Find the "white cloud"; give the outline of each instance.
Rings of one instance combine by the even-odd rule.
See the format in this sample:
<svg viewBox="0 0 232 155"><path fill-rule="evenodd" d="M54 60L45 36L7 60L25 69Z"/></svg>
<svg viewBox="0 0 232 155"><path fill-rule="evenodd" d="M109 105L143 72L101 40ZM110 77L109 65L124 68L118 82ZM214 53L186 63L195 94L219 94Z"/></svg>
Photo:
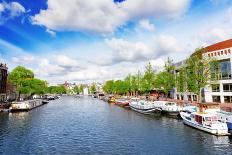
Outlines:
<svg viewBox="0 0 232 155"><path fill-rule="evenodd" d="M54 56L54 60L59 66L68 67L78 67L80 65L78 61L77 60L67 56L68 55L64 55L58 54L60 55L54 55L53 58Z"/></svg>
<svg viewBox="0 0 232 155"><path fill-rule="evenodd" d="M25 9L20 3L16 2L12 2L6 3L7 2L3 2L1 3L0 4L0 24L2 24L7 21L7 20L12 19L16 17L21 15L21 14L25 13ZM3 14L4 12L4 16Z"/></svg>
<svg viewBox="0 0 232 155"><path fill-rule="evenodd" d="M66 0L65 3L61 0L48 0L47 5L48 3L48 10L41 10L40 13L32 17L33 24L41 25L45 26L49 29L54 30L60 30L83 31L92 32L107 33L112 32L115 28L123 24L127 20L127 16L125 14L116 4L111 1L107 0L95 0L94 3L90 0L84 0L86 1L78 0Z"/></svg>
<svg viewBox="0 0 232 155"><path fill-rule="evenodd" d="M188 8L190 4L191 0L177 0L173 1L167 0L151 0L147 1L141 0L127 0L122 3L122 9L126 12L132 17L130 18L143 18L152 17L157 18L163 17L174 18L179 16L185 12Z"/></svg>
<svg viewBox="0 0 232 155"><path fill-rule="evenodd" d="M12 2L10 3L5 6L6 8L6 9L10 10L10 16L13 18L20 15L20 14L25 12L25 8L20 4L17 2Z"/></svg>
<svg viewBox="0 0 232 155"><path fill-rule="evenodd" d="M91 62L93 62L99 65L108 65L117 64L123 62L142 62L147 61L152 59L156 59L171 54L176 54L184 51L183 46L179 44L178 40L174 37L169 35L161 35L154 38L148 38L147 41L129 41L124 39L118 38L105 39L105 44L110 52L109 53L104 55L104 56L100 55L94 58Z"/></svg>
<svg viewBox="0 0 232 155"><path fill-rule="evenodd" d="M158 37L156 37L154 43L155 41L155 47L158 55L163 55L167 54L174 53L182 52L182 46L177 40L174 36L168 35L162 35Z"/></svg>
<svg viewBox="0 0 232 155"><path fill-rule="evenodd" d="M66 0L65 3L61 0L48 0L47 4L48 8L45 10L40 10L40 13L32 17L32 23L38 25L44 26L51 30L61 31L65 30L72 31L81 31L99 33L110 33L127 22L129 20L152 17L156 18L161 16L162 17L177 17L182 14L187 10L191 0L177 0L173 1L165 0L151 0L147 1L141 0L133 1L135 0L127 0L121 3L117 3L117 4L110 0L95 0L94 3L90 0Z"/></svg>
<svg viewBox="0 0 232 155"><path fill-rule="evenodd" d="M139 21L139 27L146 30L151 31L155 31L155 27L154 24L150 23L151 22L147 19L143 19Z"/></svg>
<svg viewBox="0 0 232 155"><path fill-rule="evenodd" d="M142 42L130 42L123 39L119 39L113 38L109 40L106 40L106 44L110 49L112 52L112 56L114 61L118 62L125 61L132 61L143 60L147 58L148 57L150 57L153 52L153 49L144 43Z"/></svg>
<svg viewBox="0 0 232 155"><path fill-rule="evenodd" d="M34 57L30 55L24 55L26 56L18 57L13 57L12 60L13 63L19 65L24 65L32 63L34 59Z"/></svg>
<svg viewBox="0 0 232 155"><path fill-rule="evenodd" d="M4 11L5 9L5 7L3 6L4 5L0 3L0 13Z"/></svg>

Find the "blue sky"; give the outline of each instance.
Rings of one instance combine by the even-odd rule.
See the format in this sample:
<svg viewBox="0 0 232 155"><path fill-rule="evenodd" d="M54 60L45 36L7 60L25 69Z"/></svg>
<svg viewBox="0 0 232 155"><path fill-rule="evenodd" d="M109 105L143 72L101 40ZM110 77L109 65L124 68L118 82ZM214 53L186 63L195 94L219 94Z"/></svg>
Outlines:
<svg viewBox="0 0 232 155"><path fill-rule="evenodd" d="M229 0L176 0L172 1L166 0L86 0L48 0L31 1L21 0L16 1L6 0L0 0L0 61L6 63L11 71L15 66L22 65L31 69L35 72L37 77L47 80L51 84L61 83L66 81L81 83L83 82L102 81L109 79L118 79L123 77L129 73L134 74L139 70L143 70L145 64L150 61L155 69L161 69L167 57L171 57L175 62L184 59L193 52L195 48L209 45L216 42L231 38L232 32L232 2Z"/></svg>

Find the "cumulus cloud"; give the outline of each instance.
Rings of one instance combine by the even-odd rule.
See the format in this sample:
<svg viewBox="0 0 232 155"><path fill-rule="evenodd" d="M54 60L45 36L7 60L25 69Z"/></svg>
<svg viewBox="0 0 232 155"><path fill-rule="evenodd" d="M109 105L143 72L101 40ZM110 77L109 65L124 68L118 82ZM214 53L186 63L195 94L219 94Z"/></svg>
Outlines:
<svg viewBox="0 0 232 155"><path fill-rule="evenodd" d="M177 0L173 1L165 0L151 0L147 1L141 0L127 0L120 3L115 3L109 0L95 0L94 3L90 0L66 0L65 3L61 0L48 0L47 2L48 8L45 10L40 10L40 13L35 15L31 17L33 24L44 26L48 29L58 31L66 30L71 31L81 31L99 33L111 33L117 28L125 24L127 21L136 19L154 17L154 18L161 17L177 17L182 14L187 10L191 0Z"/></svg>
<svg viewBox="0 0 232 155"><path fill-rule="evenodd" d="M143 19L139 21L139 27L145 30L150 31L155 31L155 27L154 24L150 23L151 22L147 19Z"/></svg>
<svg viewBox="0 0 232 155"><path fill-rule="evenodd" d="M118 62L125 61L134 61L143 60L150 56L153 52L153 51L152 47L150 47L144 43L142 42L130 42L123 39L119 39L113 38L109 40L106 40L106 45L112 50L113 56L114 61Z"/></svg>
<svg viewBox="0 0 232 155"><path fill-rule="evenodd" d="M7 2L3 2L1 3L0 4L0 24L2 24L7 21L7 20L12 19L16 17L21 15L21 14L25 13L25 9L20 3L16 2L12 2L6 3Z"/></svg>
<svg viewBox="0 0 232 155"><path fill-rule="evenodd" d="M48 0L47 5L48 3L48 10L41 10L40 13L32 17L33 24L42 25L52 30L60 30L83 31L92 32L107 33L112 32L115 28L123 24L127 19L127 17L124 12L120 9L118 5L117 5L111 1L107 0L96 0L93 4L92 0L84 0L86 1L78 0L66 0L65 3L61 0Z"/></svg>
<svg viewBox="0 0 232 155"><path fill-rule="evenodd" d="M129 41L124 39L118 38L105 39L105 44L110 52L107 56L99 56L97 57L92 61L99 65L108 65L117 64L123 62L140 62L159 58L168 54L173 53L183 52L183 48L175 37L168 35L160 35L155 38L151 39L151 41L150 42L140 41Z"/></svg>
<svg viewBox="0 0 232 155"><path fill-rule="evenodd" d="M177 40L174 36L168 35L160 35L162 36L158 36L154 41L157 55L163 55L171 53L175 53L182 52L182 46Z"/></svg>

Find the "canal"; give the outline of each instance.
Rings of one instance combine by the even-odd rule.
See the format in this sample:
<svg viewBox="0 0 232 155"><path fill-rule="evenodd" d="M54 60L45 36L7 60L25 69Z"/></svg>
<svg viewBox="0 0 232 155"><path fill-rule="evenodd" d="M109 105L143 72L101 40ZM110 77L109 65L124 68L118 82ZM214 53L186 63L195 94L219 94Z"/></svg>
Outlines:
<svg viewBox="0 0 232 155"><path fill-rule="evenodd" d="M23 154L104 154L175 154L231 154L232 150L232 137L217 137L189 127L182 124L181 120L172 118L152 116L145 116L130 110L106 103L100 100L89 97L84 97L78 98L65 96L58 100L52 101L48 104L40 107L29 112L6 114L8 113L0 113L0 154L14 155Z"/></svg>

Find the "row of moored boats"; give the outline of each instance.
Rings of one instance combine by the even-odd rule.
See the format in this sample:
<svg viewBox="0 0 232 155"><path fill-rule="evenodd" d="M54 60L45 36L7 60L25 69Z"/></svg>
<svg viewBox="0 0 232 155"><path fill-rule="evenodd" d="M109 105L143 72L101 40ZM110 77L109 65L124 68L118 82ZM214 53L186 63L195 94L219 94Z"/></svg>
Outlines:
<svg viewBox="0 0 232 155"><path fill-rule="evenodd" d="M109 97L107 101L114 104L121 106L129 107L133 110L140 113L145 114L153 115L154 114L159 114L164 113L173 116L177 116L182 118L183 119L183 123L187 125L206 132L216 135L230 135L230 131L232 131L232 113L223 111L220 110L220 105L215 103L200 103L196 106L189 105L185 106L179 106L177 103L168 101L154 101L142 100L138 98L125 99L116 99L113 97Z"/></svg>

